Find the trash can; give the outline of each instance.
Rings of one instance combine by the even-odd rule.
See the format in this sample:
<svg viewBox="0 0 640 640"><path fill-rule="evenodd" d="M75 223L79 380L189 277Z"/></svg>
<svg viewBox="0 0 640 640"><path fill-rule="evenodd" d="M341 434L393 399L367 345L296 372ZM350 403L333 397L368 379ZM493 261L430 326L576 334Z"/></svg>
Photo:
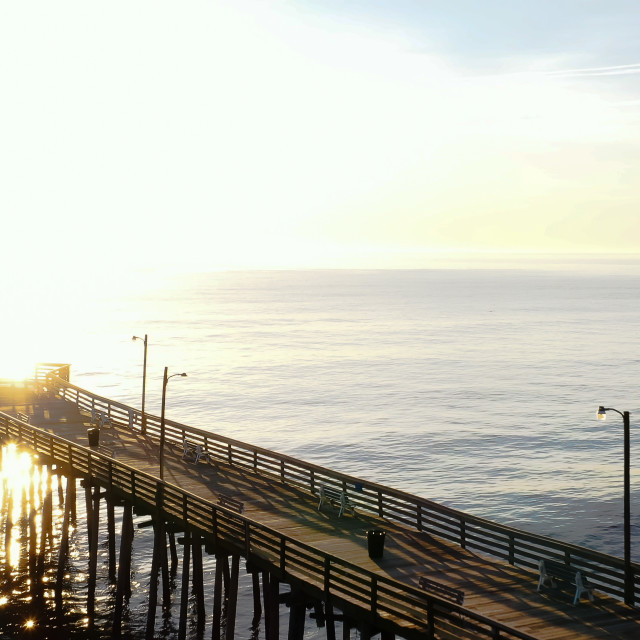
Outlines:
<svg viewBox="0 0 640 640"><path fill-rule="evenodd" d="M100 432L98 428L89 428L88 431L89 446L93 447L99 445L99 438Z"/></svg>
<svg viewBox="0 0 640 640"><path fill-rule="evenodd" d="M367 531L368 552L370 558L381 558L383 554L384 545L386 533L384 530L376 529Z"/></svg>

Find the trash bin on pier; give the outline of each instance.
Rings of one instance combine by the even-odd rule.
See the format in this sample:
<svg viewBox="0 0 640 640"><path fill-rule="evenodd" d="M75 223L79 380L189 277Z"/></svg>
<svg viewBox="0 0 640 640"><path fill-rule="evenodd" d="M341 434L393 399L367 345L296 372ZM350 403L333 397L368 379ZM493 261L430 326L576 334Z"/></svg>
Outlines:
<svg viewBox="0 0 640 640"><path fill-rule="evenodd" d="M89 446L94 447L99 446L99 440L100 430L97 428L91 428L87 431L89 442Z"/></svg>
<svg viewBox="0 0 640 640"><path fill-rule="evenodd" d="M367 534L368 552L370 558L380 558L383 556L383 552L386 534L387 533L383 530L378 529L368 530Z"/></svg>

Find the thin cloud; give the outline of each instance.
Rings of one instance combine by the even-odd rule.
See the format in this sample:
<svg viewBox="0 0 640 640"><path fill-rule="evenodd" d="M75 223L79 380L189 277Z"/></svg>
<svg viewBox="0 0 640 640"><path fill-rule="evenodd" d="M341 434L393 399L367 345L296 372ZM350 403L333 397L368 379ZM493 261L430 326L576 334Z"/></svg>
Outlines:
<svg viewBox="0 0 640 640"><path fill-rule="evenodd" d="M597 76L603 76L626 75L640 73L640 62L631 64L589 68L561 70L546 72L544 75L555 77L574 77Z"/></svg>

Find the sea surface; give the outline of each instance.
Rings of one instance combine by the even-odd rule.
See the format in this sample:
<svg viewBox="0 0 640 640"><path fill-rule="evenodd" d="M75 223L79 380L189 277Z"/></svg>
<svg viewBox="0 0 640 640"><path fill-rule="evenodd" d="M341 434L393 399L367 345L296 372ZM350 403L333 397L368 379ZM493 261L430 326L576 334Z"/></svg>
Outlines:
<svg viewBox="0 0 640 640"><path fill-rule="evenodd" d="M167 388L167 418L259 445L422 496L485 518L620 556L623 548L623 427L621 417L611 411L606 423L595 420L598 405L631 411L633 559L640 560L640 424L640 260L573 258L426 270L212 272L200 274L139 274L63 310L58 301L39 337L40 359L71 363L71 382L93 392L140 408L144 345L131 337L149 335L146 410L159 416L164 366L171 374L186 372L188 377L172 377Z"/></svg>

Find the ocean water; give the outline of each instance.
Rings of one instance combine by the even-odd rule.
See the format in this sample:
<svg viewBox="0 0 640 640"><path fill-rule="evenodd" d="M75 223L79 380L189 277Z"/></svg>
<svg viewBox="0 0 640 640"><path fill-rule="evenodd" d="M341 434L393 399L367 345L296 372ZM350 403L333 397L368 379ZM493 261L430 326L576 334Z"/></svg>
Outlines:
<svg viewBox="0 0 640 640"><path fill-rule="evenodd" d="M637 539L640 523L640 454L635 417L640 415L640 299L640 262L628 259L606 260L569 259L467 268L402 271L295 271L225 272L133 277L82 297L71 282L63 285L76 293L72 307L56 304L45 331L41 330L39 359L71 363L72 383L139 408L141 402L143 345L130 336L149 334L146 410L159 416L163 369L189 374L169 381L166 415L174 420L263 446L423 496L479 516L618 555L622 555L622 420L615 413L604 423L595 420L596 406L603 404L632 413L632 533Z"/></svg>

